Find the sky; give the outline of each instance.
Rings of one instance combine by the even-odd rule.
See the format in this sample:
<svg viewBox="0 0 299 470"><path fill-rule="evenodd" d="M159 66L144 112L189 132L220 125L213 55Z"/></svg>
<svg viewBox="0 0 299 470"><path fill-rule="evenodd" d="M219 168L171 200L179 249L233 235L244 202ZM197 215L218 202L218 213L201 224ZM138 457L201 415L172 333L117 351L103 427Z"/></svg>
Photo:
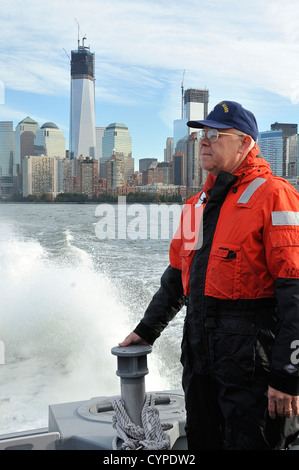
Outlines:
<svg viewBox="0 0 299 470"><path fill-rule="evenodd" d="M85 44L95 55L95 94L96 126L106 126L117 121L128 126L132 139L132 155L135 160L135 169L140 158L152 157L163 161L167 137L173 137L173 121L181 118L181 87L209 89L209 110L221 100L236 100L255 114L260 131L269 130L272 123L277 122L299 124L299 0L146 0L38 0L16 0L6 3L0 14L1 37L0 46L0 121L13 121L14 127L28 115L41 125L51 120L64 132L67 149L69 144L70 78L70 53L78 47L78 37L86 36Z"/></svg>

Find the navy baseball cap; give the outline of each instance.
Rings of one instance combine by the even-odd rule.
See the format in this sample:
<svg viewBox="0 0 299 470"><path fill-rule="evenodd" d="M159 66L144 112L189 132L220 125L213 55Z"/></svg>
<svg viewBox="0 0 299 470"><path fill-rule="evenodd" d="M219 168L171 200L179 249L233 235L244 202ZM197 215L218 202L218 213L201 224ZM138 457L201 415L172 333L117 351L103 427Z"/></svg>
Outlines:
<svg viewBox="0 0 299 470"><path fill-rule="evenodd" d="M231 101L222 101L216 105L212 111L208 114L205 120L195 121L188 121L187 125L192 128L202 128L205 126L213 128L222 129L234 128L251 136L256 141L258 137L258 128L256 120L253 113L243 108L241 104Z"/></svg>

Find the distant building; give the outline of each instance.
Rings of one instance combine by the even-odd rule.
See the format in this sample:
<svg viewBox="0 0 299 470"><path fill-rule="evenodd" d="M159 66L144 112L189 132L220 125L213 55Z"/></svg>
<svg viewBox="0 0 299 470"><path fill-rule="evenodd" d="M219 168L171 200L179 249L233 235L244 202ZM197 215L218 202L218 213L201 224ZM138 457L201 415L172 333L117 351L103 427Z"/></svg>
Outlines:
<svg viewBox="0 0 299 470"><path fill-rule="evenodd" d="M89 47L84 47L84 37L82 41L82 46L78 45L78 50L71 51L71 99L70 122L70 142L69 146L70 158L72 159L82 155L94 157L96 145L95 120L95 87L94 83L95 79L94 70L94 53L90 52Z"/></svg>
<svg viewBox="0 0 299 470"><path fill-rule="evenodd" d="M87 158L82 159L80 169L81 167L81 193L87 195L89 199L98 194L98 161L90 157L85 157Z"/></svg>
<svg viewBox="0 0 299 470"><path fill-rule="evenodd" d="M209 91L205 89L187 89L184 93L184 100L183 117L174 121L174 139L173 146L175 153L177 150L176 146L178 141L186 136L190 135L193 131L198 131L198 129L192 129L187 126L187 122L190 120L200 120L205 119L208 113Z"/></svg>
<svg viewBox="0 0 299 470"><path fill-rule="evenodd" d="M17 124L15 131L15 159L16 173L22 175L22 159L26 156L34 155L34 141L36 132L40 127L37 122L28 116Z"/></svg>
<svg viewBox="0 0 299 470"><path fill-rule="evenodd" d="M34 142L34 155L44 155L54 157L65 158L66 154L66 148L64 135L62 130L60 130L56 124L52 122L47 122L41 126L41 128L36 131Z"/></svg>
<svg viewBox="0 0 299 470"><path fill-rule="evenodd" d="M68 185L72 179L72 164L73 160L68 159L70 158L65 158L63 159L59 159L58 162L58 193L63 192L73 192L73 191L66 190L69 189Z"/></svg>
<svg viewBox="0 0 299 470"><path fill-rule="evenodd" d="M99 172L100 170L100 164L102 160L103 146L103 138L106 127L104 127L96 126L95 131L96 129L96 142L95 157L98 161L98 162Z"/></svg>
<svg viewBox="0 0 299 470"><path fill-rule="evenodd" d="M158 181L162 182L165 185L169 185L173 184L173 162L160 162L162 163L158 163L157 167L158 173Z"/></svg>
<svg viewBox="0 0 299 470"><path fill-rule="evenodd" d="M141 173L146 170L148 170L153 163L157 163L157 158L142 158L140 159L139 160L139 172Z"/></svg>
<svg viewBox="0 0 299 470"><path fill-rule="evenodd" d="M283 158L283 176L297 176L297 165L298 145L297 140L298 128L298 124L293 124L274 122L276 123L271 124L271 130L282 130Z"/></svg>
<svg viewBox="0 0 299 470"><path fill-rule="evenodd" d="M126 158L128 166L131 168L133 161L133 168L132 175L134 172L134 160L132 160L132 143L130 133L127 126L121 123L112 123L106 127L102 140L102 157L100 170L100 174L101 178L105 178L108 176L105 174L106 168L105 163L110 159L112 155L119 157L130 157Z"/></svg>
<svg viewBox="0 0 299 470"><path fill-rule="evenodd" d="M177 150L177 145L179 141L185 138L187 138L189 132L187 124L188 119L178 119L173 122L174 127L173 134L174 132L173 143L173 151L176 152Z"/></svg>
<svg viewBox="0 0 299 470"><path fill-rule="evenodd" d="M287 145L286 152L288 155L288 172L287 176L291 178L296 177L298 174L298 134L296 134L289 137L288 137L287 141Z"/></svg>
<svg viewBox="0 0 299 470"><path fill-rule="evenodd" d="M197 132L193 132L188 138L186 145L186 154L185 158L186 160L185 167L186 171L185 180L188 191L192 188L193 192L198 192L199 188L203 181L203 175L206 176L200 165L199 156L199 142L197 139Z"/></svg>
<svg viewBox="0 0 299 470"><path fill-rule="evenodd" d="M186 136L182 138L177 142L175 154L173 155L182 154L183 158L183 165L182 178L183 178L181 183L175 183L173 184L178 184L186 186L187 168L187 157L186 159L187 153L187 147L188 139L189 139L188 135L184 135ZM175 168L174 170L174 179L175 177Z"/></svg>
<svg viewBox="0 0 299 470"><path fill-rule="evenodd" d="M153 162L148 169L144 170L142 173L142 185L149 185L154 186L158 184L160 182L162 182L161 178L161 176L159 180L158 163L159 162ZM162 176L163 178L163 173Z"/></svg>
<svg viewBox="0 0 299 470"><path fill-rule="evenodd" d="M58 190L58 164L59 160L58 158L41 155L39 156L26 156L23 160L23 196L26 197L30 195L47 193L45 194L52 194L53 197L56 197Z"/></svg>
<svg viewBox="0 0 299 470"><path fill-rule="evenodd" d="M274 174L278 176L284 176L284 168L283 141L283 130L271 130L265 131L259 133L258 140L258 144L260 148L261 152L266 160L270 163L271 168Z"/></svg>
<svg viewBox="0 0 299 470"><path fill-rule="evenodd" d="M71 163L71 169L67 160L63 162L64 170L64 185L63 189L65 193L73 193L86 194L90 200L94 196L98 195L99 191L98 176L98 162L95 158L82 156L81 157L74 159L68 161Z"/></svg>
<svg viewBox="0 0 299 470"><path fill-rule="evenodd" d="M112 123L106 127L103 137L103 147L102 154L103 160L108 160L113 154L117 155L121 154L127 156L132 156L132 143L130 133L127 126L121 123Z"/></svg>
<svg viewBox="0 0 299 470"><path fill-rule="evenodd" d="M171 162L173 157L173 137L168 137L166 141L166 147L164 150L164 162Z"/></svg>
<svg viewBox="0 0 299 470"><path fill-rule="evenodd" d="M205 89L187 89L184 94L184 117L188 120L198 120L205 119L208 113L209 91Z"/></svg>
<svg viewBox="0 0 299 470"><path fill-rule="evenodd" d="M117 188L123 186L124 186L125 181L124 176L124 161L123 159L116 156L117 155L112 155L110 159L106 162L107 168L107 189L109 190L113 188Z"/></svg>
<svg viewBox="0 0 299 470"><path fill-rule="evenodd" d="M184 185L184 153L180 151L179 151L174 154L173 161L173 171L174 185L180 185L180 186Z"/></svg>
<svg viewBox="0 0 299 470"><path fill-rule="evenodd" d="M13 121L2 121L0 124L0 196L5 197L12 195L14 191L14 150L15 144L14 140Z"/></svg>

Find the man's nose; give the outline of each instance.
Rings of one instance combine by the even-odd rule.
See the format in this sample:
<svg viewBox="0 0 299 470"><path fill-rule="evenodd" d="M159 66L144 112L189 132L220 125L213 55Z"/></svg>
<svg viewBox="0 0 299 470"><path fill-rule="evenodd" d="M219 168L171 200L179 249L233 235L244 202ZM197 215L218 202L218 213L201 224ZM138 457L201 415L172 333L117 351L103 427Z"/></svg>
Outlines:
<svg viewBox="0 0 299 470"><path fill-rule="evenodd" d="M210 144L210 142L206 135L200 140L200 145L204 145L206 146Z"/></svg>

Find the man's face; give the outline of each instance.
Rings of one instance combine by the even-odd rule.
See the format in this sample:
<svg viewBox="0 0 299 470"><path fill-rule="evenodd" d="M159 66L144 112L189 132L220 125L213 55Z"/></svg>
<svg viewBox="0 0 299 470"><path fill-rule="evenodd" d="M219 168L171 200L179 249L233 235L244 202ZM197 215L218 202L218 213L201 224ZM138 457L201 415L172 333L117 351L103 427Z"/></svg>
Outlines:
<svg viewBox="0 0 299 470"><path fill-rule="evenodd" d="M215 175L217 175L221 169L222 170L232 173L237 169L243 159L242 142L244 137L239 135L237 129L219 129L220 134L218 138L215 142L211 142L206 136L200 142L199 155L202 168ZM204 126L204 131L208 131L210 128ZM222 133L228 134L230 135L223 135Z"/></svg>

